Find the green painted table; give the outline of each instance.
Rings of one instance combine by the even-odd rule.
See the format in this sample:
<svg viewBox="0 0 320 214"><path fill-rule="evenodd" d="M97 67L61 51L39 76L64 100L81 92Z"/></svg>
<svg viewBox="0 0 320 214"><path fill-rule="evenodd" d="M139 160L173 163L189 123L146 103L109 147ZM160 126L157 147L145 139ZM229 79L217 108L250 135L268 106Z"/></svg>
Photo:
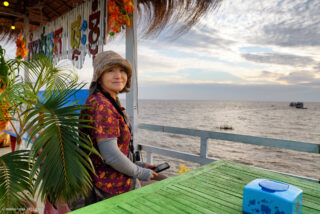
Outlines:
<svg viewBox="0 0 320 214"><path fill-rule="evenodd" d="M71 214L106 213L138 213L144 214L161 213L165 214L172 213L176 214L183 213L241 213L242 205L243 187L251 181L257 178L264 178L271 179L291 184L303 190L303 214L320 214L320 184L313 182L279 174L232 162L224 161L220 160L182 174L144 187L80 209L73 212Z"/></svg>

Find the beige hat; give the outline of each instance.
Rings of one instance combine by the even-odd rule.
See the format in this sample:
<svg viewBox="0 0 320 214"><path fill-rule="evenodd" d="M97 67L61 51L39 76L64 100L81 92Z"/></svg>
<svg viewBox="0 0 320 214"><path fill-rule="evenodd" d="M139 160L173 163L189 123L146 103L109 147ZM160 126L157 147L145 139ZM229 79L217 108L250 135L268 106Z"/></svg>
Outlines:
<svg viewBox="0 0 320 214"><path fill-rule="evenodd" d="M127 82L125 87L120 93L130 91L128 90L131 86L132 68L132 67L130 63L125 59L115 52L113 51L105 51L96 55L93 62L93 66L94 70L93 77L91 82L89 91L91 95L95 90L97 86L97 82L103 73L108 69L114 66L119 66L124 68L127 74Z"/></svg>

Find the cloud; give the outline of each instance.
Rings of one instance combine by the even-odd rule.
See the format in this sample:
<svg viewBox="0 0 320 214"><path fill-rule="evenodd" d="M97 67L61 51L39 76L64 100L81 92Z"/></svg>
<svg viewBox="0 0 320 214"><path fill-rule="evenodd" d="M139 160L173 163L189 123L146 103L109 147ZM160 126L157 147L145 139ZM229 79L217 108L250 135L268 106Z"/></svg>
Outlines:
<svg viewBox="0 0 320 214"><path fill-rule="evenodd" d="M260 43L266 44L267 43L285 47L296 46L300 47L307 46L320 46L320 42L319 37L320 39L319 24L311 24L308 26L288 26L287 23L282 23L276 25L272 24L264 26L263 30L264 34L264 37L257 38L255 42Z"/></svg>
<svg viewBox="0 0 320 214"><path fill-rule="evenodd" d="M319 32L320 22L319 12L320 10L320 2L316 0L299 1L289 0L284 1L278 1L278 9L274 8L271 15L275 15L276 16L273 22L269 23L265 23L262 27L262 33L263 33L261 37L256 37L255 40L258 43L268 44L272 44L280 46L291 47L314 46L320 46L320 30Z"/></svg>
<svg viewBox="0 0 320 214"><path fill-rule="evenodd" d="M216 29L206 26L207 27L196 26L187 33L178 39L173 41L169 39L161 34L161 36L155 40L143 39L141 41L142 43L151 45L152 49L169 49L186 53L210 54L213 50L226 51L231 51L230 47L235 43L235 41L223 38Z"/></svg>
<svg viewBox="0 0 320 214"><path fill-rule="evenodd" d="M287 75L284 75L278 78L280 80L285 81L290 84L294 84L296 85L300 84L308 86L316 86L320 88L320 78L316 78L315 73L316 72L308 71L294 71L296 72L292 72Z"/></svg>
<svg viewBox="0 0 320 214"><path fill-rule="evenodd" d="M186 69L182 69L177 72L173 73L167 72L150 72L144 73L139 77L140 82L144 84L157 83L169 83L173 84L177 83L182 84L182 83L187 84L185 83L192 84L217 83L245 83L246 81L238 77L227 72L217 72L212 70L208 70L193 68Z"/></svg>
<svg viewBox="0 0 320 214"><path fill-rule="evenodd" d="M320 63L319 63L313 67L314 71L318 73L320 73Z"/></svg>
<svg viewBox="0 0 320 214"><path fill-rule="evenodd" d="M263 45L274 45L284 47L320 46L320 30L320 18L319 14L320 8L320 1L316 0L282 0L264 1L248 0L244 1L240 0L225 0L219 14L211 17L209 25L210 24L224 34L232 37L237 34L236 41L245 41L252 44Z"/></svg>
<svg viewBox="0 0 320 214"><path fill-rule="evenodd" d="M262 71L260 75L257 77L260 79L268 79L275 80L280 78L284 75L282 74L277 73L273 72L267 71Z"/></svg>
<svg viewBox="0 0 320 214"><path fill-rule="evenodd" d="M182 47L191 48L189 47L196 48L202 48L206 49L211 48L221 48L228 49L230 45L234 44L236 42L231 40L225 39L219 35L219 31L216 30L212 28L208 29L209 27L205 28L201 28L191 30L185 35L180 39L175 42L175 45Z"/></svg>
<svg viewBox="0 0 320 214"><path fill-rule="evenodd" d="M301 66L307 66L316 62L310 57L300 56L287 54L271 53L261 53L259 54L242 54L242 58L243 57L248 60L251 61L259 63L275 64L282 65Z"/></svg>
<svg viewBox="0 0 320 214"><path fill-rule="evenodd" d="M151 49L149 49L143 48L144 51L139 54L138 65L138 71L140 74L148 72L159 72L168 73L168 72L172 73L176 73L181 65L181 59L179 60L170 60L170 58L164 55L159 55L159 53Z"/></svg>

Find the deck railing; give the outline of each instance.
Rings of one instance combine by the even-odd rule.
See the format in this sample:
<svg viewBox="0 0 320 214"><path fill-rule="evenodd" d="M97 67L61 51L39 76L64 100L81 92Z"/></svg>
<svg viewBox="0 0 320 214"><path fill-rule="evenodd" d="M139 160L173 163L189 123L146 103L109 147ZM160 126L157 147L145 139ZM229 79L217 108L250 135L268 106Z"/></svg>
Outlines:
<svg viewBox="0 0 320 214"><path fill-rule="evenodd" d="M207 140L210 139L222 140L255 145L275 147L276 148L281 148L299 151L320 154L320 144L276 139L235 134L200 130L184 128L146 124L140 124L139 127L141 129L176 134L200 137L200 155L196 155L153 146L149 145L142 144L138 144L138 148L146 152L147 163L153 163L153 153L171 157L197 163L201 165L207 164L217 160L208 157L208 149ZM293 176L298 177L317 182L320 182L314 179L278 172L279 173Z"/></svg>

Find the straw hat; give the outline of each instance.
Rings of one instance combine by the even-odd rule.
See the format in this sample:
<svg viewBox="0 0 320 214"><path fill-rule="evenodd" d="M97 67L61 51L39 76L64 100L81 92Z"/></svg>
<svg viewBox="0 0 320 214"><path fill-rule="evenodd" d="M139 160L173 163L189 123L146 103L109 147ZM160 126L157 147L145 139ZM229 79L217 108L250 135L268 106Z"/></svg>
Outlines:
<svg viewBox="0 0 320 214"><path fill-rule="evenodd" d="M114 66L119 66L125 69L125 70L127 74L127 81L126 85L122 91L120 91L120 93L130 91L128 90L131 86L132 68L132 67L130 63L125 59L115 52L113 51L106 51L99 53L94 59L93 64L94 70L93 77L91 82L89 91L91 95L96 90L98 82L99 79L106 70Z"/></svg>

